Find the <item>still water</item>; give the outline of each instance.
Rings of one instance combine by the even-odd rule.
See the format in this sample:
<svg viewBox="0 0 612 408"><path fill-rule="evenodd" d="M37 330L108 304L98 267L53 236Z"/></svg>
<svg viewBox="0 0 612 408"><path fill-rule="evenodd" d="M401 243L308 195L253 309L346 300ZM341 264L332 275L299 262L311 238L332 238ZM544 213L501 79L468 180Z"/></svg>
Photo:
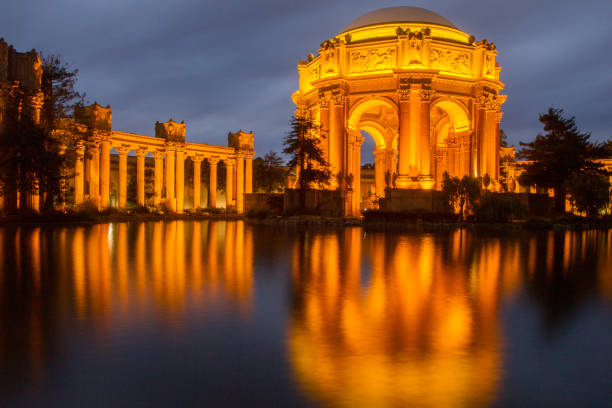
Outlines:
<svg viewBox="0 0 612 408"><path fill-rule="evenodd" d="M612 231L517 233L502 236L462 231L430 233L380 233L356 228L308 231L283 227L252 226L239 221L122 223L77 227L0 227L0 406L308 406L353 407L608 406L612 400Z"/></svg>

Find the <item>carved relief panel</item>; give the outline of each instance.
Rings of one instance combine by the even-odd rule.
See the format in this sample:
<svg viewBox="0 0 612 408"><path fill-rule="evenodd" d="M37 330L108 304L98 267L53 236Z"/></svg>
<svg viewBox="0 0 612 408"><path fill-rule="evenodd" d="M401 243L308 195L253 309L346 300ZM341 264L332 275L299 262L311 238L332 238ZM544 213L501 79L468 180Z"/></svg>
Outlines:
<svg viewBox="0 0 612 408"><path fill-rule="evenodd" d="M454 73L463 74L469 74L471 71L471 59L469 54L464 52L454 51L438 48L432 48L430 55L430 64L431 68Z"/></svg>
<svg viewBox="0 0 612 408"><path fill-rule="evenodd" d="M358 51L353 51L350 55L351 73L370 72L391 69L395 67L396 63L396 50L393 46L386 48L367 49Z"/></svg>

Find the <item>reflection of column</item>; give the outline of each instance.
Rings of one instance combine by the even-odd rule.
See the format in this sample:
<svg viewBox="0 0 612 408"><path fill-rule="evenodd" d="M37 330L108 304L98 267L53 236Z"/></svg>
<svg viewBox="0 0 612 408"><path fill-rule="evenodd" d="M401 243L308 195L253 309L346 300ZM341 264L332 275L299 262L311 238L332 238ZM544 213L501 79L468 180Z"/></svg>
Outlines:
<svg viewBox="0 0 612 408"><path fill-rule="evenodd" d="M193 165L193 209L201 208L201 167L202 157L195 156L191 158Z"/></svg>
<svg viewBox="0 0 612 408"><path fill-rule="evenodd" d="M177 150L176 155L176 209L179 213L184 211L184 151L180 150Z"/></svg>
<svg viewBox="0 0 612 408"><path fill-rule="evenodd" d="M106 139L101 141L100 146L100 203L101 207L105 208L109 206L110 190L110 153L111 147L110 140Z"/></svg>
<svg viewBox="0 0 612 408"><path fill-rule="evenodd" d="M140 149L136 151L137 157L137 202L139 206L145 206L145 157L147 153L147 149Z"/></svg>
<svg viewBox="0 0 612 408"><path fill-rule="evenodd" d="M209 186L208 190L209 194L208 199L208 208L216 208L217 176L217 165L219 160L215 158L209 158L208 160L210 169L209 182Z"/></svg>
<svg viewBox="0 0 612 408"><path fill-rule="evenodd" d="M116 149L119 154L119 187L118 208L126 208L127 200L127 154L131 149L128 147L117 147Z"/></svg>
<svg viewBox="0 0 612 408"><path fill-rule="evenodd" d="M411 168L411 162L409 154L410 147L410 134L409 130L410 108L410 90L400 90L399 99L399 139L398 143L399 153L399 174L395 185L399 188L406 188L409 183L409 179Z"/></svg>
<svg viewBox="0 0 612 408"><path fill-rule="evenodd" d="M226 167L226 209L233 205L233 198L234 170L234 161L228 157L225 161Z"/></svg>
<svg viewBox="0 0 612 408"><path fill-rule="evenodd" d="M153 151L154 161L154 205L158 206L161 202L161 196L163 180L162 168L163 166L163 153L160 151Z"/></svg>
<svg viewBox="0 0 612 408"><path fill-rule="evenodd" d="M168 204L172 210L176 211L175 192L175 188L174 184L175 180L175 171L174 154L174 150L168 149L167 148L166 153L165 167L166 195L167 206Z"/></svg>
<svg viewBox="0 0 612 408"><path fill-rule="evenodd" d="M253 173L252 169L253 159L253 155L249 155L245 157L245 193L249 194L253 192L252 186L253 180L252 181Z"/></svg>
<svg viewBox="0 0 612 408"><path fill-rule="evenodd" d="M89 195L90 199L97 203L99 202L99 159L100 157L98 148L99 148L98 142L90 142L88 145L88 154L90 155L89 182Z"/></svg>
<svg viewBox="0 0 612 408"><path fill-rule="evenodd" d="M76 148L75 176L74 177L74 186L75 204L78 205L83 202L84 184L84 153L85 149L82 142L78 142Z"/></svg>
<svg viewBox="0 0 612 408"><path fill-rule="evenodd" d="M237 166L236 167L236 209L239 214L243 212L244 208L244 184L245 186L244 179L244 158L239 154L236 159Z"/></svg>

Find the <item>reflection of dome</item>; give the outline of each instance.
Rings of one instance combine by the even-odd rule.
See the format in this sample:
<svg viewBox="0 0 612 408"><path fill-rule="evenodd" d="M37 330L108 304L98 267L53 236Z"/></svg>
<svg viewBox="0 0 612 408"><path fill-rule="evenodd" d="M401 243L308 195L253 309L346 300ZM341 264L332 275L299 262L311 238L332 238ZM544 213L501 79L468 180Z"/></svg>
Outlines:
<svg viewBox="0 0 612 408"><path fill-rule="evenodd" d="M448 20L436 13L429 10L417 7L402 6L400 7L388 7L372 11L361 16L356 19L344 28L343 32L366 26L389 23L425 23L446 26L453 28L458 28Z"/></svg>

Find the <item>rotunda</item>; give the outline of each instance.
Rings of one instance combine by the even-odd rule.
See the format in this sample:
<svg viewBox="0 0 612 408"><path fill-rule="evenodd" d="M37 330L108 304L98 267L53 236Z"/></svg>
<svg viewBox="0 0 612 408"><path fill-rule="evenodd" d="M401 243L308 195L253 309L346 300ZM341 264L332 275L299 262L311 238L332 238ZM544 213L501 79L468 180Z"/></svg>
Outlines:
<svg viewBox="0 0 612 408"><path fill-rule="evenodd" d="M316 56L312 54L298 63L299 89L291 96L297 107L296 115L308 115L320 124L321 145L326 153L332 175L328 189L339 189L344 197L346 215L359 214L362 198L360 176L362 135L369 134L374 140L375 191L377 198L406 195L406 191L440 189L443 172L459 177L466 175L481 177L488 173L494 188L499 175L499 135L500 107L507 97L500 94L503 84L499 79L500 68L496 61L497 50L494 44L486 40L477 41L445 18L431 11L415 7L390 7L370 12L354 20L338 34L322 43Z"/></svg>

